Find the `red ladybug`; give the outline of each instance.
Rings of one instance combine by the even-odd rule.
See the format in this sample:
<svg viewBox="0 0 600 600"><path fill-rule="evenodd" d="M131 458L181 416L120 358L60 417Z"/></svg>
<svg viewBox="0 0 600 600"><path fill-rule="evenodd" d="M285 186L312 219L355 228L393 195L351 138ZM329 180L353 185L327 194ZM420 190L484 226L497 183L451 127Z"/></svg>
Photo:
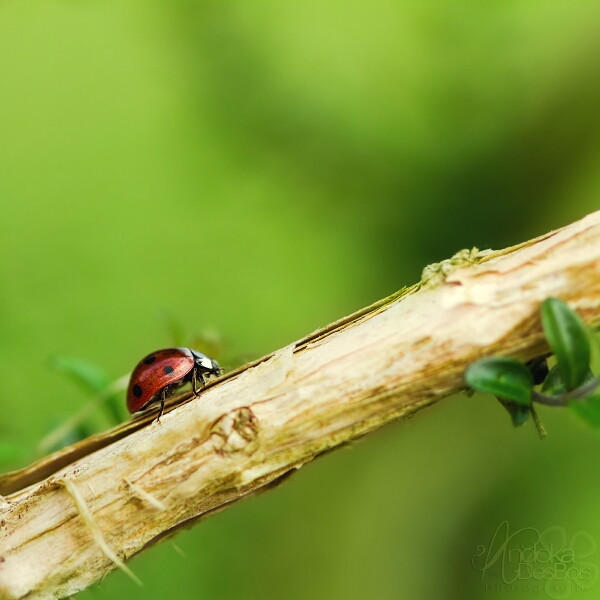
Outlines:
<svg viewBox="0 0 600 600"><path fill-rule="evenodd" d="M174 390L188 382L192 382L192 389L195 395L199 393L198 379L201 383L200 387L205 385L204 375L218 375L223 371L218 363L209 357L197 351L182 347L159 350L150 354L140 361L133 371L130 380L127 393L127 407L131 414L146 409L153 401L160 401L160 409L157 420L162 416L165 400Z"/></svg>

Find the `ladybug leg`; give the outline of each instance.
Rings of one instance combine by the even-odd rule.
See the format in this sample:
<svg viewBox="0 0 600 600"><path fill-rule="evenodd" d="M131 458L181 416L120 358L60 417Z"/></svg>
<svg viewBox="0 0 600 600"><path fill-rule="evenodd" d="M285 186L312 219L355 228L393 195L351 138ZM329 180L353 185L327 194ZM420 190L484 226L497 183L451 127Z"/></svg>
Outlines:
<svg viewBox="0 0 600 600"><path fill-rule="evenodd" d="M195 396L198 396L200 389L198 386L198 377L199 377L202 383L200 387L204 387L205 383L205 381L203 375L195 368L194 367L192 374L192 386L193 392Z"/></svg>
<svg viewBox="0 0 600 600"><path fill-rule="evenodd" d="M160 409L158 415L156 419L157 423L160 423L160 419L163 414L165 405L165 399L167 390L168 389L164 388L161 393L160 402Z"/></svg>

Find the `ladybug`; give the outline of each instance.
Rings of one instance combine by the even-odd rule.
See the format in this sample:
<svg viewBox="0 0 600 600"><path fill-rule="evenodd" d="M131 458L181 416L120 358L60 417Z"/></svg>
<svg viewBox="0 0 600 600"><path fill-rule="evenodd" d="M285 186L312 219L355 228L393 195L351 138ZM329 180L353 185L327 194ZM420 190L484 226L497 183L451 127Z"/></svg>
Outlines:
<svg viewBox="0 0 600 600"><path fill-rule="evenodd" d="M156 351L150 354L140 361L134 369L131 376L127 393L127 408L131 414L145 409L153 402L160 401L160 409L157 420L163 415L165 399L177 389L186 383L191 382L194 395L198 396L200 380L200 388L206 384L205 376L221 374L222 369L216 361L198 351L183 347L175 347Z"/></svg>

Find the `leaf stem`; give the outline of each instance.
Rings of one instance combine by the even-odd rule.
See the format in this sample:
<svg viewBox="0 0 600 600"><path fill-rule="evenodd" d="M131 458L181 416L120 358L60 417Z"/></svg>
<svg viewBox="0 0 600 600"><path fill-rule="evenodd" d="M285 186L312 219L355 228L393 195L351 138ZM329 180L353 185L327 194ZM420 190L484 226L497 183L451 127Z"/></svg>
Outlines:
<svg viewBox="0 0 600 600"><path fill-rule="evenodd" d="M571 391L561 394L553 396L549 396L533 390L531 397L532 401L548 406L559 407L563 407L567 405L569 401L577 400L581 400L588 396L590 392L594 391L600 384L600 378L595 377L585 384Z"/></svg>
<svg viewBox="0 0 600 600"><path fill-rule="evenodd" d="M531 404L529 408L530 408L530 412L533 419L534 424L537 430L539 436L541 440L546 439L547 433L545 429L533 404Z"/></svg>

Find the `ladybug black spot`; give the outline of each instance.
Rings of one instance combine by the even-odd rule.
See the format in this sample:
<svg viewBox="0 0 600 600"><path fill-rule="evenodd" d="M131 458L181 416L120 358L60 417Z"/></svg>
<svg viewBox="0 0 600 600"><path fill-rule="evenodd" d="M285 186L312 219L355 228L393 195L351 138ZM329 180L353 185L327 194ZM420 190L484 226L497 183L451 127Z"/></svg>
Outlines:
<svg viewBox="0 0 600 600"><path fill-rule="evenodd" d="M156 360L156 356L153 354L145 358L143 361L144 364L151 364Z"/></svg>
<svg viewBox="0 0 600 600"><path fill-rule="evenodd" d="M164 367L163 370L166 375L169 375L173 373L174 371L173 367L172 367L169 365L168 365Z"/></svg>
<svg viewBox="0 0 600 600"><path fill-rule="evenodd" d="M137 384L133 386L132 390L135 397L138 398L142 396L142 388L138 385Z"/></svg>

